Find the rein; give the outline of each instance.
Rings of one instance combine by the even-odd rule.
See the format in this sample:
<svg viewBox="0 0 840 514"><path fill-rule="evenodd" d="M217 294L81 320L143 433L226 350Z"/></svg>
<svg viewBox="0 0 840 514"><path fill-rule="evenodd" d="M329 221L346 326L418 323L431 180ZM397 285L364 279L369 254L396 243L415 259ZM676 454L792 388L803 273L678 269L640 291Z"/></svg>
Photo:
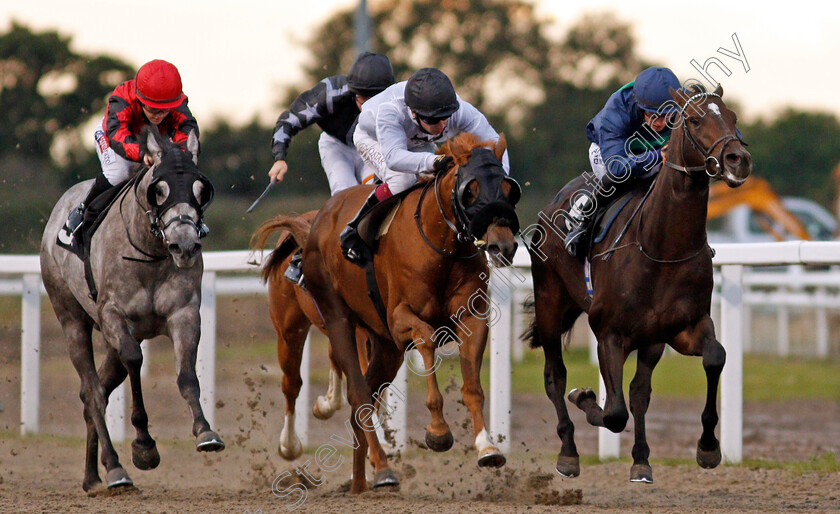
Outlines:
<svg viewBox="0 0 840 514"><path fill-rule="evenodd" d="M123 193L120 203L120 214L128 241L133 248L149 259L145 259L123 256L122 258L129 261L145 263L153 263L160 262L168 258L168 254L164 255L154 255L147 252L140 248L132 239L123 210L124 201L127 195ZM140 202L137 190L142 177L152 168L148 168L134 178L133 190L136 202L144 211L149 217L151 225L150 232L157 237L160 237L160 230L156 234L155 227L155 220L151 214L151 210L145 210Z"/></svg>
<svg viewBox="0 0 840 514"><path fill-rule="evenodd" d="M435 175L434 181L429 181L423 189L420 196L414 215L416 225L421 236L425 243L443 257L464 261L469 260L479 255L480 249L467 256L457 255L453 252L449 253L435 246L428 238L423 230L420 218L421 210L425 196L431 186L434 186L436 202L441 216L447 225L456 235L456 241L467 242L471 240L475 240L472 235L456 227L447 217L444 211L439 197L438 186L438 181L439 175ZM478 247L478 241L474 241ZM452 209L457 209L454 205Z"/></svg>

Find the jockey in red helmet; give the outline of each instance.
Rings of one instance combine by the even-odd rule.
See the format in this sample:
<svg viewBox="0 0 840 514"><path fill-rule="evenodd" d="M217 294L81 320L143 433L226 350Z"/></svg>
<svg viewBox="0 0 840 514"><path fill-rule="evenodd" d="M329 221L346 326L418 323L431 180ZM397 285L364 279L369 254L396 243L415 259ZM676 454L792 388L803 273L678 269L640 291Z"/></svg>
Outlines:
<svg viewBox="0 0 840 514"><path fill-rule="evenodd" d="M199 135L197 122L187 106L188 100L182 89L181 77L176 67L165 60L153 60L140 67L135 78L118 85L108 99L105 115L94 133L96 151L101 163L102 171L96 178L84 201L70 212L64 230L69 237L83 227L82 221L86 218L91 219L93 214L85 215L85 211L92 200L112 187L119 185L128 179L131 166L137 162L150 166L154 163L151 155L143 155L138 140L143 127L150 124L158 128L161 135L167 136L175 143L184 143L192 130Z"/></svg>

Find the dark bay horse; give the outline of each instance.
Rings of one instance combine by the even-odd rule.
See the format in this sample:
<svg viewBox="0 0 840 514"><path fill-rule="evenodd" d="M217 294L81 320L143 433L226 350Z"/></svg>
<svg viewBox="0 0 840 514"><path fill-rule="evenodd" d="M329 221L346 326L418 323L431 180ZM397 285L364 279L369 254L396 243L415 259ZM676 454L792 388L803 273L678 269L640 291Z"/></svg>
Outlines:
<svg viewBox="0 0 840 514"><path fill-rule="evenodd" d="M433 418L426 429L426 446L436 451L447 451L453 444L453 436L443 416L443 401L434 372L440 364L435 355L436 347L453 339L459 345L464 401L472 415L479 466L502 466L506 459L492 443L483 419L484 396L480 383L479 374L488 331L488 314L491 310L486 291L489 272L487 261L476 246L484 246L496 265L508 264L515 253L518 222L514 208L520 194L517 183L505 175L500 162L505 149L504 138L497 142L481 142L472 134L463 134L443 145L441 151L454 157L456 166L405 196L375 254L375 274L388 317L385 324L368 296L364 270L343 259L337 237L371 191L367 186L356 186L331 197L311 224L296 217L278 217L271 223L275 230L287 228L304 251L303 270L307 286L318 307L329 337L333 358L348 381L348 399L351 406L350 426L354 443L352 494L366 490L364 458L370 444L372 463L377 476L390 471L368 413L376 410L378 395L395 376L406 351L417 347L423 358L427 380L426 404ZM363 375L355 335L356 327L365 328L371 341L369 367ZM280 265L281 258L268 262Z"/></svg>
<svg viewBox="0 0 840 514"><path fill-rule="evenodd" d="M132 485L110 440L104 416L109 394L129 376L133 403L131 420L136 430L136 438L132 443L132 463L141 470L156 468L161 459L150 433L141 388L140 369L143 358L139 342L160 335L167 335L174 342L179 389L194 415L192 429L198 451L221 451L225 445L205 419L199 400L199 387L195 367L200 331L199 305L203 264L199 234L203 214L213 195L212 185L196 166L198 138L190 133L185 153L157 134L157 130L145 129L141 141L144 151L154 157L154 166L144 169L122 191L92 237L89 257L92 277L99 294L96 301L91 297L82 260L69 251L56 245L56 236L69 212L85 196L91 181L78 184L64 194L53 209L42 239L40 256L43 281L67 341L70 358L80 377L87 438L84 490L93 495L103 488L97 466L98 444L102 446L102 462L106 471L106 484L109 488ZM94 327L100 330L107 345L107 353L98 371L95 367L91 336Z"/></svg>
<svg viewBox="0 0 840 514"><path fill-rule="evenodd" d="M563 444L555 468L566 477L579 475L579 459L565 402L566 370L563 361L561 336L571 329L576 319L585 311L597 340L600 371L606 386L606 402L602 411L591 388L569 392L569 400L587 413L587 422L617 432L623 430L629 418L622 390L623 363L634 349L638 352L636 374L630 386L630 409L634 418L635 443L632 449L631 481L653 482L644 419L650 400L652 372L667 344L683 355L702 356L708 387L696 457L701 468L717 467L721 459L720 447L714 433L718 420L716 400L719 377L725 361L725 350L715 337L710 308L713 283L712 252L706 241L706 219L710 176L736 188L751 174L751 158L735 131L736 116L722 101L722 87L711 93L698 90L688 93L671 91L680 111L666 151L666 162L645 202L640 190L622 212L603 242L593 245L591 263L592 295L587 294L583 263L562 250L562 213L568 211L570 195L583 186L582 176L571 182L545 210L529 247L535 291L535 319L530 332L533 346L542 347L545 355L544 385L558 416L557 432ZM623 242L612 252L609 247L630 220Z"/></svg>

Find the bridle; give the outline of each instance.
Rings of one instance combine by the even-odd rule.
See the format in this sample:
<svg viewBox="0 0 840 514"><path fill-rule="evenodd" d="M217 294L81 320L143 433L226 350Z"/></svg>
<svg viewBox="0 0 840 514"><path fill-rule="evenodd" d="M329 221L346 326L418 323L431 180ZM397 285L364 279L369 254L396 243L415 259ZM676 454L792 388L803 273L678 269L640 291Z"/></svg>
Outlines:
<svg viewBox="0 0 840 514"><path fill-rule="evenodd" d="M678 115L682 120L683 130L686 136L680 140L680 156L685 157L684 147L686 138L692 148L704 157L704 164L696 166L680 166L667 160L663 163L668 167L684 173L689 176L693 176L693 172L703 171L712 179L719 179L723 171L721 164L725 148L729 142L742 139L736 134L730 133L719 138L710 145L708 149L704 149L691 132L688 125L685 121L684 114L691 102L699 98L715 97L721 99L720 95L712 92L701 92L695 94L688 99L678 113ZM711 155L714 151L720 144L720 152L716 155ZM709 163L714 163L710 172Z"/></svg>
<svg viewBox="0 0 840 514"><path fill-rule="evenodd" d="M460 176L460 165L455 172L455 185L452 192L452 206L458 226L449 220L445 213L440 199L438 181L442 174L436 174L434 180L428 182L422 191L414 215L416 224L421 236L428 246L444 257L460 260L469 260L477 256L486 243L472 235L468 228L469 220L462 205L456 198L456 191ZM440 214L449 229L456 234L456 241L464 243L473 243L477 249L474 253L465 256L447 252L434 245L424 233L420 219L420 214L424 198L430 187L434 188L436 202Z"/></svg>
<svg viewBox="0 0 840 514"><path fill-rule="evenodd" d="M213 188L208 178L196 170L184 171L183 159L188 159L179 150L176 154L176 162L175 169L161 174L150 181L147 191L147 198L145 203L141 200L138 190L143 178L147 173L154 173L160 164L156 164L140 172L134 179L134 183L132 187L135 201L148 218L150 225L149 231L155 237L161 240L165 246L171 245L165 231L175 223L190 224L201 238L204 233L203 215L213 198ZM205 186L210 188L209 199L202 203L192 197L191 190L186 200L173 201L174 191L170 184L170 197L163 205L157 206L148 199L156 183L163 179L175 174L188 175L190 184L195 180L200 180ZM122 212L125 195L120 204L120 212L129 242L134 248L150 260L127 257L123 259L141 262L158 262L166 259L168 255L156 255L148 253L139 247L132 239L128 228L128 224ZM182 214L175 216L164 222L162 217L169 209L181 203L188 203L195 208L198 213L198 219ZM185 181L181 179L182 188Z"/></svg>

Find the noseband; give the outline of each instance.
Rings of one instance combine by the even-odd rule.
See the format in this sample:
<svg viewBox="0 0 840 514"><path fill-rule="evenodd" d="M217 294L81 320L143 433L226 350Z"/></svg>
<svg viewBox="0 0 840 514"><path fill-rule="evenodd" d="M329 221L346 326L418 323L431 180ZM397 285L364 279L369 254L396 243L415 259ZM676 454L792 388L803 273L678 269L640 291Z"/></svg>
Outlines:
<svg viewBox="0 0 840 514"><path fill-rule="evenodd" d="M457 226L449 220L445 213L440 199L439 192L438 181L441 174L436 174L434 180L429 182L423 189L417 204L414 216L416 224L421 235L426 244L442 256L459 260L468 260L477 256L485 242L474 237L468 230L468 221L465 225L461 220L467 218L463 208L455 199L455 190L453 187L453 197L452 206L459 225ZM424 233L420 219L421 208L423 204L423 200L430 186L434 188L436 201L440 214L449 229L455 233L457 241L462 242L472 242L478 249L472 254L465 256L449 253L439 248L432 243ZM460 171L460 167L455 171L457 184Z"/></svg>
<svg viewBox="0 0 840 514"><path fill-rule="evenodd" d="M727 134L721 137L711 144L708 149L704 149L691 132L683 116L685 111L693 100L700 98L714 97L721 98L720 95L710 92L701 92L692 96L687 100L678 114L683 120L683 129L686 137L680 140L680 153L684 158L684 143L687 138L692 147L704 157L704 164L699 166L680 166L672 163L666 160L665 165L671 168L691 176L693 172L704 171L711 179L719 179L723 171L721 164L723 157L723 153L728 143L735 140L740 141L741 139L735 134ZM720 144L720 152L716 155L711 154ZM712 171L709 170L709 163L713 163Z"/></svg>

